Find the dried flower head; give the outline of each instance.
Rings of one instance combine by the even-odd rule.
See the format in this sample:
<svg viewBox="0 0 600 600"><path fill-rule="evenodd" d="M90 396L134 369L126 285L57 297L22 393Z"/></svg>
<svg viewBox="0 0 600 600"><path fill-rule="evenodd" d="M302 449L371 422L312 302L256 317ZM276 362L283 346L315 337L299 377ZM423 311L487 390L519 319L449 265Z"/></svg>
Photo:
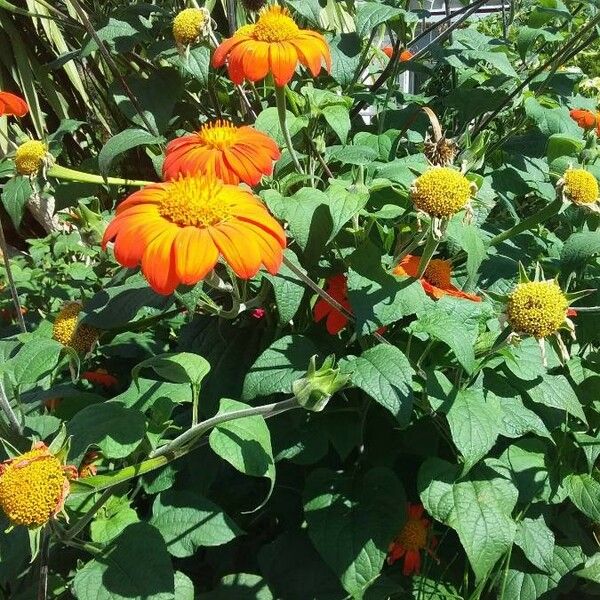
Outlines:
<svg viewBox="0 0 600 600"><path fill-rule="evenodd" d="M81 354L88 354L99 337L99 332L96 328L83 324L78 323L79 315L82 309L82 304L79 302L68 302L60 311L55 320L53 328L53 338L65 346L70 347Z"/></svg>

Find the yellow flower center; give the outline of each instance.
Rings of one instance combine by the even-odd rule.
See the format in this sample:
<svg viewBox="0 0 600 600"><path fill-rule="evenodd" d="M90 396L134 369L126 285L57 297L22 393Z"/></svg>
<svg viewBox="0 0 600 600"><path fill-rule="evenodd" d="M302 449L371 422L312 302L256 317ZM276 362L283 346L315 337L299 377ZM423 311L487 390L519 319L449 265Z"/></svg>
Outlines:
<svg viewBox="0 0 600 600"><path fill-rule="evenodd" d="M33 175L39 170L42 165L47 154L47 146L42 142L38 140L30 140L18 146L15 156L15 164L18 175Z"/></svg>
<svg viewBox="0 0 600 600"><path fill-rule="evenodd" d="M97 329L84 324L78 324L78 318L82 308L81 302L70 302L63 307L57 316L54 323L52 337L65 346L72 348L78 352L84 354L89 352L98 338L99 334Z"/></svg>
<svg viewBox="0 0 600 600"><path fill-rule="evenodd" d="M0 505L12 524L33 528L43 525L60 509L64 494L67 481L63 468L59 460L49 452L47 448L32 450L18 457L7 462L2 468L0 476Z"/></svg>
<svg viewBox="0 0 600 600"><path fill-rule="evenodd" d="M449 261L440 259L432 259L429 263L423 275L424 279L434 286L444 289L449 287L451 284L451 265Z"/></svg>
<svg viewBox="0 0 600 600"><path fill-rule="evenodd" d="M582 204L590 204L596 202L599 197L599 187L598 182L592 174L583 169L575 169L569 168L564 175L564 179L565 185L564 190L566 195L572 202Z"/></svg>
<svg viewBox="0 0 600 600"><path fill-rule="evenodd" d="M298 27L285 8L277 5L273 5L263 10L251 34L257 40L272 43L286 41L296 37L299 31Z"/></svg>
<svg viewBox="0 0 600 600"><path fill-rule="evenodd" d="M415 180L411 196L416 208L435 217L450 217L464 208L471 198L471 184L467 178L459 172L449 167L435 167L428 170Z"/></svg>
<svg viewBox="0 0 600 600"><path fill-rule="evenodd" d="M223 193L223 185L220 181L200 176L179 179L168 183L168 192L159 207L159 213L166 219L180 226L209 227L225 221L231 216L231 207Z"/></svg>
<svg viewBox="0 0 600 600"><path fill-rule="evenodd" d="M235 141L237 133L237 128L231 123L227 121L219 120L217 121L203 126L198 133L199 140L204 144L215 149L221 150L229 146Z"/></svg>
<svg viewBox="0 0 600 600"><path fill-rule="evenodd" d="M235 33L236 37L238 35L247 35L251 36L254 30L255 26L255 24L246 24L242 26L238 28L238 29Z"/></svg>
<svg viewBox="0 0 600 600"><path fill-rule="evenodd" d="M175 39L180 45L188 45L194 42L203 32L206 22L205 12L201 9L197 8L189 8L183 10L177 14L173 22L172 32Z"/></svg>
<svg viewBox="0 0 600 600"><path fill-rule="evenodd" d="M568 300L556 282L550 279L549 281L543 281L518 284L510 295L507 306L507 318L514 331L525 333L539 339L547 337L556 332L565 321L568 307Z"/></svg>
<svg viewBox="0 0 600 600"><path fill-rule="evenodd" d="M421 519L409 519L395 541L407 550L420 550L427 547L427 527Z"/></svg>

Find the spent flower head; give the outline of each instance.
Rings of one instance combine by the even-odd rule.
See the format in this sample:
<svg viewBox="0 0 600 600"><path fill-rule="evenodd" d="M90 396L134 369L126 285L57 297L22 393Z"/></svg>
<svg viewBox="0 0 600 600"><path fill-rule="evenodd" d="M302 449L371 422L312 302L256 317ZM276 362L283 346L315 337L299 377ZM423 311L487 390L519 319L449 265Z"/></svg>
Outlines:
<svg viewBox="0 0 600 600"><path fill-rule="evenodd" d="M78 322L82 306L81 302L70 302L65 304L55 319L52 337L65 346L72 348L77 352L81 354L86 354L91 351L99 336L99 331L95 328Z"/></svg>
<svg viewBox="0 0 600 600"><path fill-rule="evenodd" d="M47 166L51 163L52 159L47 146L44 142L37 140L29 140L18 146L15 155L15 164L16 170L19 175L32 176L38 173L43 167Z"/></svg>
<svg viewBox="0 0 600 600"><path fill-rule="evenodd" d="M173 36L179 46L188 46L207 33L210 21L210 15L206 9L202 8L188 8L179 12L174 19L172 29Z"/></svg>
<svg viewBox="0 0 600 600"><path fill-rule="evenodd" d="M569 167L565 172L563 176L557 183L557 193L562 196L563 201L570 202L588 210L600 213L600 207L598 203L600 199L600 191L598 182L595 176L586 169Z"/></svg>

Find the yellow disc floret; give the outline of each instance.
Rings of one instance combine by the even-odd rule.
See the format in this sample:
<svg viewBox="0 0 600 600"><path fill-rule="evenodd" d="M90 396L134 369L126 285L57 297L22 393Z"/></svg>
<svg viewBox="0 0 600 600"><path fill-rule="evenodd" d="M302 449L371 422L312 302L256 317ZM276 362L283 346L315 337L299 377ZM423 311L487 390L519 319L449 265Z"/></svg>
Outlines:
<svg viewBox="0 0 600 600"><path fill-rule="evenodd" d="M518 284L510 295L506 309L508 321L514 331L524 333L539 339L547 337L557 332L566 319L569 302L565 295L554 280L547 281L537 281Z"/></svg>
<svg viewBox="0 0 600 600"><path fill-rule="evenodd" d="M564 192L566 197L573 202L577 204L591 204L596 202L599 198L599 187L597 179L590 173L583 169L577 169L569 168L564 175Z"/></svg>
<svg viewBox="0 0 600 600"><path fill-rule="evenodd" d="M396 539L395 542L407 550L421 550L427 546L427 526L422 519L408 519L405 524L402 530Z"/></svg>
<svg viewBox="0 0 600 600"><path fill-rule="evenodd" d="M260 16L251 34L255 40L271 43L286 41L295 37L298 35L299 29L297 25L291 17L288 10L278 5L274 5L262 10Z"/></svg>
<svg viewBox="0 0 600 600"><path fill-rule="evenodd" d="M64 345L72 348L79 353L84 354L89 352L98 338L99 333L96 328L83 324L78 324L78 318L82 308L81 302L70 302L63 307L57 316L54 323L52 338Z"/></svg>
<svg viewBox="0 0 600 600"><path fill-rule="evenodd" d="M205 28L207 19L205 11L198 8L189 8L183 10L177 14L173 22L172 32L177 43L183 46L191 44L197 40L203 32Z"/></svg>
<svg viewBox="0 0 600 600"><path fill-rule="evenodd" d="M435 167L428 170L415 180L411 192L411 198L416 208L434 217L447 218L455 214L465 207L471 198L472 192L471 182L459 172L449 167Z"/></svg>
<svg viewBox="0 0 600 600"><path fill-rule="evenodd" d="M0 506L13 525L20 525L32 528L42 526L62 509L64 501L69 489L69 483L63 467L58 459L52 455L47 447L43 444L22 455L7 461L0 466Z"/></svg>
<svg viewBox="0 0 600 600"><path fill-rule="evenodd" d="M19 146L16 151L15 158L15 164L18 175L33 175L39 171L43 164L48 152L47 146L42 142L38 140L28 140Z"/></svg>
<svg viewBox="0 0 600 600"><path fill-rule="evenodd" d="M434 286L441 288L448 288L451 284L451 274L452 270L450 261L441 259L432 259L429 263L423 274L423 278Z"/></svg>

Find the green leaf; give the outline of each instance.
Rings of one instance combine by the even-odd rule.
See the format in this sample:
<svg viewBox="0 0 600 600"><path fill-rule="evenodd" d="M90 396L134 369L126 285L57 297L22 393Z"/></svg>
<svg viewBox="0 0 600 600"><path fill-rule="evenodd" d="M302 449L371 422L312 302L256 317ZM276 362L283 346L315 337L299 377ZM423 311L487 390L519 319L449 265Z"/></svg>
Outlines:
<svg viewBox="0 0 600 600"><path fill-rule="evenodd" d="M92 541L97 543L104 544L119 536L128 525L139 522L139 518L135 510L130 505L130 501L126 498L122 498L113 496L99 509L90 525L90 532Z"/></svg>
<svg viewBox="0 0 600 600"><path fill-rule="evenodd" d="M545 572L552 573L554 569L554 554L555 540L554 535L547 525L543 517L539 516L537 519L525 518L517 524L517 529L515 537L515 544L519 546L523 551L525 555L532 564Z"/></svg>
<svg viewBox="0 0 600 600"><path fill-rule="evenodd" d="M566 377L562 375L545 375L535 386L527 389L528 396L535 402L564 411L578 418L585 423L587 423L586 417L580 402L575 392Z"/></svg>
<svg viewBox="0 0 600 600"><path fill-rule="evenodd" d="M194 585L190 578L180 571L176 571L174 581L174 598L177 600L195 600L195 594Z"/></svg>
<svg viewBox="0 0 600 600"><path fill-rule="evenodd" d="M448 422L453 442L464 458L464 473L468 472L474 465L486 455L496 442L498 433L498 427L500 416L500 412L496 403L487 401L482 388L472 388L456 391L447 414Z"/></svg>
<svg viewBox="0 0 600 600"><path fill-rule="evenodd" d="M546 367L544 366L539 344L532 338L526 338L510 349L510 353L506 353L506 365L511 372L517 377L523 380L530 381L546 374Z"/></svg>
<svg viewBox="0 0 600 600"><path fill-rule="evenodd" d="M106 458L118 459L127 457L134 451L144 438L146 431L146 422L143 413L131 408L126 408L116 403L110 401L102 404L94 404L86 407L76 414L67 426L68 433L73 437L69 457L70 462L78 464L89 446L93 445L98 447Z"/></svg>
<svg viewBox="0 0 600 600"><path fill-rule="evenodd" d="M336 574L346 590L353 598L360 599L381 571L387 552L389 542L400 530L405 520L405 495L401 484L391 470L380 467L369 470L362 478L345 476L325 469L318 469L309 475L304 493L305 513L310 537L319 553Z"/></svg>
<svg viewBox="0 0 600 600"><path fill-rule="evenodd" d="M468 277L470 281L474 281L480 266L487 254L485 243L480 229L471 224L465 223L458 219L452 219L448 226L448 236L463 250L467 253L467 261L466 265Z"/></svg>
<svg viewBox="0 0 600 600"><path fill-rule="evenodd" d="M349 185L338 182L334 182L326 191L328 198L329 207L333 224L332 231L328 242L332 241L346 223L363 209L368 201L369 197L368 187L351 184Z"/></svg>
<svg viewBox="0 0 600 600"><path fill-rule="evenodd" d="M217 588L209 592L203 593L198 596L198 600L275 600L266 582L258 575L243 573L235 573L222 578Z"/></svg>
<svg viewBox="0 0 600 600"><path fill-rule="evenodd" d="M263 110L258 116L254 125L256 129L265 133L274 139L280 147L284 147L285 143L285 139L281 130L277 107L270 107ZM286 123L291 136L295 136L298 132L306 126L306 120L302 117L297 117L291 112L286 110Z"/></svg>
<svg viewBox="0 0 600 600"><path fill-rule="evenodd" d="M546 41L559 41L562 36L540 28L533 28L526 25L520 24L517 30L517 40L516 42L518 51L522 60L525 60L527 53L538 37L542 37Z"/></svg>
<svg viewBox="0 0 600 600"><path fill-rule="evenodd" d="M137 380L140 371L145 368L150 368L156 372L159 376L175 383L189 383L193 386L199 386L203 379L210 372L210 366L207 360L200 355L186 352L162 354L148 359L136 365L132 371L132 379Z"/></svg>
<svg viewBox="0 0 600 600"><path fill-rule="evenodd" d="M392 413L401 426L408 426L411 417L413 401L412 384L412 379L414 372L408 360L400 350L392 345L381 344L362 353L360 357L345 363L342 368L342 372L351 374L351 383L360 388L377 402Z"/></svg>
<svg viewBox="0 0 600 600"><path fill-rule="evenodd" d="M566 477L564 481L568 496L578 509L595 522L600 521L600 484L595 478L588 474L571 474Z"/></svg>
<svg viewBox="0 0 600 600"><path fill-rule="evenodd" d="M211 49L207 46L201 45L190 47L189 51L183 57L177 53L178 63L184 73L186 73L193 77L202 85L207 85L209 81L211 53Z"/></svg>
<svg viewBox="0 0 600 600"><path fill-rule="evenodd" d="M345 144L351 127L348 109L344 106L340 105L331 105L323 108L322 113L325 119L331 128L338 137L343 145Z"/></svg>
<svg viewBox="0 0 600 600"><path fill-rule="evenodd" d="M291 394L293 382L305 374L311 357L318 353L316 346L309 338L299 335L290 335L279 339L260 355L249 371L245 378L242 396L245 400L250 400L259 396L266 396L276 393L283 392Z"/></svg>
<svg viewBox="0 0 600 600"><path fill-rule="evenodd" d="M338 34L329 41L329 45L331 53L332 63L331 75L342 87L346 86L352 82L354 75L360 64L361 48L362 42L360 36L353 32Z"/></svg>
<svg viewBox="0 0 600 600"><path fill-rule="evenodd" d="M241 418L226 422L216 426L210 433L209 442L213 451L239 471L247 475L258 477L266 477L270 479L272 488L275 481L275 466L272 451L270 434L264 418L258 415ZM224 414L249 408L249 406L238 401L222 398L218 414Z"/></svg>
<svg viewBox="0 0 600 600"><path fill-rule="evenodd" d="M547 108L541 104L533 97L529 97L525 99L524 105L527 116L534 122L544 135L549 136L556 134L567 134L572 137L582 139L582 131L570 116L569 111L566 107L554 108Z"/></svg>
<svg viewBox="0 0 600 600"><path fill-rule="evenodd" d="M561 264L564 271L568 273L576 270L584 266L589 262L591 258L600 253L600 232L596 231L587 231L583 232L577 232L573 234L568 238L563 247L561 253Z"/></svg>
<svg viewBox="0 0 600 600"><path fill-rule="evenodd" d="M576 571L575 574L579 577L592 581L596 583L600 583L600 553L597 552L587 560L582 568Z"/></svg>
<svg viewBox="0 0 600 600"><path fill-rule="evenodd" d="M29 181L26 177L16 176L3 185L1 198L2 203L6 211L10 217L15 228L19 229L23 215L29 199L33 195L33 190Z"/></svg>
<svg viewBox="0 0 600 600"><path fill-rule="evenodd" d="M130 386L126 391L111 399L111 402L118 403L129 408L134 408L140 411L145 412L150 409L156 404L168 400L175 404L180 404L192 402L192 393L189 383L177 384L152 380L150 379L138 378L136 382L132 382Z"/></svg>
<svg viewBox="0 0 600 600"><path fill-rule="evenodd" d="M562 134L552 134L548 140L547 153L548 162L551 162L558 158L565 157L577 157L580 151L584 148L585 144L581 139Z"/></svg>
<svg viewBox="0 0 600 600"><path fill-rule="evenodd" d="M143 129L138 129L132 128L123 131L110 138L102 148L98 156L98 160L99 170L102 175L107 176L111 166L116 157L124 153L133 148L144 145L149 145L160 144L165 138L155 136Z"/></svg>
<svg viewBox="0 0 600 600"><path fill-rule="evenodd" d="M373 29L384 23L391 23L404 13L402 9L389 6L376 2L362 2L357 6L356 19L356 26L358 35L362 38L369 35Z"/></svg>
<svg viewBox="0 0 600 600"><path fill-rule="evenodd" d="M194 555L198 547L205 547L218 546L229 542L242 532L239 527L217 506L208 500L190 491L168 490L160 494L156 499L153 505L153 513L150 522L160 533L164 539L170 554L178 558L182 558Z"/></svg>
<svg viewBox="0 0 600 600"><path fill-rule="evenodd" d="M286 0L286 4L290 5L294 10L315 25L320 26L320 14L321 8L318 0Z"/></svg>
<svg viewBox="0 0 600 600"><path fill-rule="evenodd" d="M78 600L174 600L174 575L171 561L163 539L155 528L145 523L137 523L130 525L104 549L102 553L89 562L77 572L73 581L73 593Z"/></svg>
<svg viewBox="0 0 600 600"><path fill-rule="evenodd" d="M306 289L304 283L283 263L276 275L266 274L265 277L272 283L279 316L279 323L283 325L291 321L297 313L303 298ZM287 259L299 268L302 268L295 254L291 250L287 249L283 252Z"/></svg>
<svg viewBox="0 0 600 600"><path fill-rule="evenodd" d="M14 385L21 386L39 383L54 370L60 357L63 347L60 343L52 339L37 337L33 337L28 339L18 352L2 366L2 370L10 373Z"/></svg>

